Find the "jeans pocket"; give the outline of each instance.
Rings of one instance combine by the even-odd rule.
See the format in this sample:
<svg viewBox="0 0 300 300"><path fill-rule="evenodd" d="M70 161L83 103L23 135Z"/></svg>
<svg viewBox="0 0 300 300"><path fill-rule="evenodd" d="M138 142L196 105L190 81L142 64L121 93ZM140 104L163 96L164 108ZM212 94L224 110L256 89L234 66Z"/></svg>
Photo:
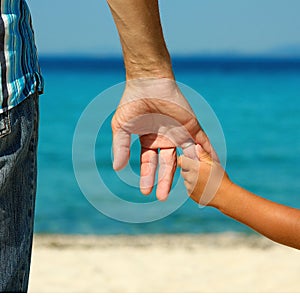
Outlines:
<svg viewBox="0 0 300 300"><path fill-rule="evenodd" d="M7 111L0 114L0 138L1 138L7 135L11 132L11 126L10 122L9 111Z"/></svg>

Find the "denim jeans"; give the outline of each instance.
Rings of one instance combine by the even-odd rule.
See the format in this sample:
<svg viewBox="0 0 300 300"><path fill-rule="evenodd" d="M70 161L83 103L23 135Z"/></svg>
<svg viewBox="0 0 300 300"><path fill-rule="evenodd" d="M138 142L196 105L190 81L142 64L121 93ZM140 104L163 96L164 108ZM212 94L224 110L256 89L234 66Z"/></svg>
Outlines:
<svg viewBox="0 0 300 300"><path fill-rule="evenodd" d="M38 122L39 117L38 104L38 95L34 94L7 112L0 114L0 292L27 292L31 255L36 188L37 166L37 162L36 158L37 152Z"/></svg>

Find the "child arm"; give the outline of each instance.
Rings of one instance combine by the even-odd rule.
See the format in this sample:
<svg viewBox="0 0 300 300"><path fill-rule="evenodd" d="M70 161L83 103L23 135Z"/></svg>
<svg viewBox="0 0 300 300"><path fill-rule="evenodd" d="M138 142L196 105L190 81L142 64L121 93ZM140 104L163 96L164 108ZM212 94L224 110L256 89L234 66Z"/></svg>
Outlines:
<svg viewBox="0 0 300 300"><path fill-rule="evenodd" d="M201 146L197 145L198 156L200 161L195 161L183 156L179 157L178 164L182 168L181 173L184 179L190 197L195 201L201 204L205 204L216 208L226 215L250 227L261 234L276 242L295 248L300 249L300 210L282 205L268 200L258 196L242 188L231 181L222 167L217 161L213 161ZM209 182L220 181L215 184L215 192L211 199L202 199ZM222 174L222 176L214 177L217 174Z"/></svg>

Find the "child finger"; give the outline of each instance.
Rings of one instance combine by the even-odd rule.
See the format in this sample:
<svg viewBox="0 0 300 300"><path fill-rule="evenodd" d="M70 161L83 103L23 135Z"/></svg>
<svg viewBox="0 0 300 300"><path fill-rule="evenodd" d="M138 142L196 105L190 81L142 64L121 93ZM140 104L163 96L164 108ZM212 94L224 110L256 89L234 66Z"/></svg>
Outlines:
<svg viewBox="0 0 300 300"><path fill-rule="evenodd" d="M195 160L185 157L187 156L182 155L178 157L177 158L177 165L183 169L187 170L191 169L194 165L195 164Z"/></svg>

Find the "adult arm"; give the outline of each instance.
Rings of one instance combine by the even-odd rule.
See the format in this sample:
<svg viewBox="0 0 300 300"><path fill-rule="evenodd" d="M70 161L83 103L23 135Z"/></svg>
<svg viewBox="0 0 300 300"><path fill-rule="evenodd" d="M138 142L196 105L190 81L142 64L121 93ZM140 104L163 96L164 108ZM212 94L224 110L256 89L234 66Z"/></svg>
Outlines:
<svg viewBox="0 0 300 300"><path fill-rule="evenodd" d="M192 145L188 150L184 150L189 157L195 158L193 142L197 142L210 151L210 144L207 137L201 128L191 108L174 81L174 76L171 64L171 60L164 39L160 21L158 0L107 0L118 30L122 46L127 80L125 91L112 121L114 162L114 170L120 170L127 164L130 153L130 134L139 134L141 146L141 173L140 184L141 192L146 195L152 192L157 166L159 164L157 191L156 195L159 200L165 200L168 196L176 167L176 147L188 144Z"/></svg>
<svg viewBox="0 0 300 300"><path fill-rule="evenodd" d="M118 30L122 47L124 60L126 71L126 80L149 77L157 77L174 79L169 52L168 52L163 35L160 19L158 1L156 0L107 0Z"/></svg>

